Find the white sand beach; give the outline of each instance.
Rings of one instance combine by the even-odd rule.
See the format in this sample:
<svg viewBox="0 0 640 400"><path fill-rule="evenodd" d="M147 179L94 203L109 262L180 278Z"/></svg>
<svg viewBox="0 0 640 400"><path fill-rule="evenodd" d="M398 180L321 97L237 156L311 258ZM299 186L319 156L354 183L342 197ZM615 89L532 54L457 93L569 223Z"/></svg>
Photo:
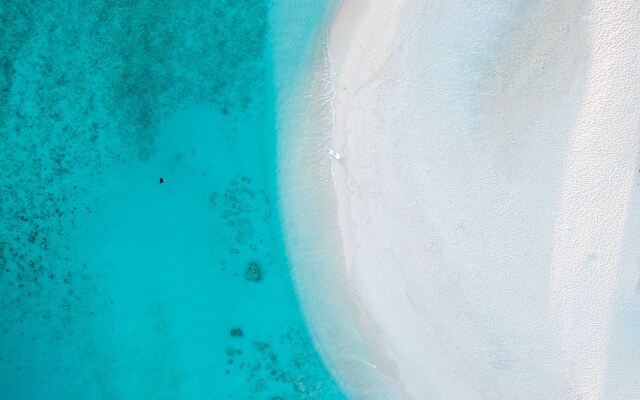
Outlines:
<svg viewBox="0 0 640 400"><path fill-rule="evenodd" d="M333 250L344 255L339 266L326 269L340 285L340 300L352 302L338 323L314 333L326 359L343 379L367 375L357 371L366 365L397 388L393 391L368 392L366 398L463 399L640 399L640 3L630 1L595 0L492 2L401 0L344 0L329 34L329 52L333 59L335 128L331 146L343 155L341 160L321 164L332 169L338 205L324 208L330 221L337 212L339 236L333 236ZM348 342L332 349L332 340L343 335L341 327L361 340L369 361L350 364L344 360ZM299 290L312 290L308 277ZM305 310L320 309L307 300ZM309 321L318 326L318 312Z"/></svg>

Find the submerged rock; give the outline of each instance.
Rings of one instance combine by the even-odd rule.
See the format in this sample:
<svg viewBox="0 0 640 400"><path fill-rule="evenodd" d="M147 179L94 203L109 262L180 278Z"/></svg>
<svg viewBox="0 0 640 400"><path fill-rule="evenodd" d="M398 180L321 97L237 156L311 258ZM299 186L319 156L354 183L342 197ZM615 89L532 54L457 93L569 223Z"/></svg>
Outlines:
<svg viewBox="0 0 640 400"><path fill-rule="evenodd" d="M261 269L258 263L251 261L247 266L245 270L244 275L245 279L249 281L257 282L261 280Z"/></svg>
<svg viewBox="0 0 640 400"><path fill-rule="evenodd" d="M232 328L230 331L230 336L235 337L242 337L243 335L243 331L239 328Z"/></svg>

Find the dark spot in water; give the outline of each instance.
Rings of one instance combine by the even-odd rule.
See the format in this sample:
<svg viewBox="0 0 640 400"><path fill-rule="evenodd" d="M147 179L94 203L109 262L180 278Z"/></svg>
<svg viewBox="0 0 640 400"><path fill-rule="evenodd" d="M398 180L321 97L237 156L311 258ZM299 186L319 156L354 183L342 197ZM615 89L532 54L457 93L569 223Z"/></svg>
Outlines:
<svg viewBox="0 0 640 400"><path fill-rule="evenodd" d="M263 351L271 347L272 346L268 343L259 341L254 341L253 344L255 348L259 351Z"/></svg>
<svg viewBox="0 0 640 400"><path fill-rule="evenodd" d="M218 195L216 192L212 192L209 197L209 201L211 204L211 205L215 207L217 205Z"/></svg>
<svg viewBox="0 0 640 400"><path fill-rule="evenodd" d="M252 261L247 265L245 269L244 276L247 281L257 282L261 280L262 278L262 273L261 268L257 262Z"/></svg>
<svg viewBox="0 0 640 400"><path fill-rule="evenodd" d="M214 207L219 207L222 217L229 227L232 234L232 238L237 245L244 247L260 239L256 234L256 227L263 224L269 224L272 215L271 204L269 199L265 192L256 188L251 178L247 176L241 176L231 180L221 197L221 201L217 203L217 197L210 199L211 203Z"/></svg>
<svg viewBox="0 0 640 400"><path fill-rule="evenodd" d="M230 331L230 336L235 337L242 337L243 335L243 331L239 328L232 328Z"/></svg>

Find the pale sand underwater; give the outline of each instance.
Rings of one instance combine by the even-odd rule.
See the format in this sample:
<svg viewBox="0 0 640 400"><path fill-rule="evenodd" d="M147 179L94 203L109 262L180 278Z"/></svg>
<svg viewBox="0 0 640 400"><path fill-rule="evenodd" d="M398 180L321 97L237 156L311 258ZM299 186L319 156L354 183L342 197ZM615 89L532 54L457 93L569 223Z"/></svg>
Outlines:
<svg viewBox="0 0 640 400"><path fill-rule="evenodd" d="M323 172L324 197L316 211L330 233L330 266L321 272L331 276L315 281L301 271L297 280L306 315L327 362L355 398L470 399L499 398L522 399L640 399L640 116L640 5L630 1L522 1L500 4L490 2L398 0L391 1L345 0L329 32L326 80L308 78L310 82L331 82L331 90L318 86L330 94L330 134L313 151L324 152L331 146L342 154L341 161L326 159L311 168ZM314 288L333 300L319 300ZM327 188L334 183L336 204ZM349 355L353 342L362 348ZM306 182L308 193L318 182Z"/></svg>

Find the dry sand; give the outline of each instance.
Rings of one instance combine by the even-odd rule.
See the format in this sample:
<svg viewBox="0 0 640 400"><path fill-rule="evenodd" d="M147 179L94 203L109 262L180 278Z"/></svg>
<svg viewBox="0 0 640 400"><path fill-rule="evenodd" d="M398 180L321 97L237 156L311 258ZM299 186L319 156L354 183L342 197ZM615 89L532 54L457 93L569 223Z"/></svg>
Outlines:
<svg viewBox="0 0 640 400"><path fill-rule="evenodd" d="M640 146L640 5L634 2L601 1L529 2L499 6L492 2L395 0L391 1L345 0L329 36L335 74L335 135L332 146L344 156L333 167L346 280L366 329L364 340L374 341L380 370L415 399L552 398L582 399L640 398L640 249L640 195L638 157Z"/></svg>

